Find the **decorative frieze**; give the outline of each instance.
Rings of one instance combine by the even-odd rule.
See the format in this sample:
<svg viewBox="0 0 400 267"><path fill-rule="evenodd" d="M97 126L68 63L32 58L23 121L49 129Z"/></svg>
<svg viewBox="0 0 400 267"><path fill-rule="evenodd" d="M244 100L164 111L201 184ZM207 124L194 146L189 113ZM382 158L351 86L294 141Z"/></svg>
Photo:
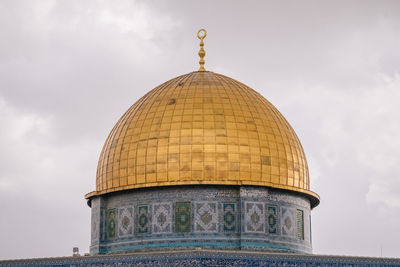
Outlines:
<svg viewBox="0 0 400 267"><path fill-rule="evenodd" d="M194 212L195 210L194 219L194 231L197 232L204 232L213 233L218 232L218 217L217 202L195 202L195 207Z"/></svg>
<svg viewBox="0 0 400 267"><path fill-rule="evenodd" d="M118 209L118 236L121 237L128 237L133 235L133 207L123 207Z"/></svg>
<svg viewBox="0 0 400 267"><path fill-rule="evenodd" d="M163 234L172 233L172 203L164 202L162 203L157 203L153 205L153 216L152 225L153 233L156 234Z"/></svg>
<svg viewBox="0 0 400 267"><path fill-rule="evenodd" d="M228 232L236 232L237 228L237 208L236 203L223 203L223 227L223 231Z"/></svg>
<svg viewBox="0 0 400 267"><path fill-rule="evenodd" d="M187 233L191 231L191 203L189 202L176 202L175 205L175 232L178 233Z"/></svg>
<svg viewBox="0 0 400 267"><path fill-rule="evenodd" d="M138 207L137 205L136 220L136 234L138 235L149 234L150 232L150 225L149 206L147 205L139 205Z"/></svg>

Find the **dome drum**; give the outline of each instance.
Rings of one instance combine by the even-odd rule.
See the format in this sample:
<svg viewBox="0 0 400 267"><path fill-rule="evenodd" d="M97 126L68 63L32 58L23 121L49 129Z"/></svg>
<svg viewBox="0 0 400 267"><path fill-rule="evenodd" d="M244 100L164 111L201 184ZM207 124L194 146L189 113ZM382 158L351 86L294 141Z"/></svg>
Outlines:
<svg viewBox="0 0 400 267"><path fill-rule="evenodd" d="M99 196L92 199L92 237L91 254L99 254L125 251L176 250L200 248L222 250L239 250L292 252L311 253L310 237L310 201L305 197L294 196L289 192L276 189L257 186L196 186L174 186L162 188L145 188L128 191L116 192L105 197Z"/></svg>

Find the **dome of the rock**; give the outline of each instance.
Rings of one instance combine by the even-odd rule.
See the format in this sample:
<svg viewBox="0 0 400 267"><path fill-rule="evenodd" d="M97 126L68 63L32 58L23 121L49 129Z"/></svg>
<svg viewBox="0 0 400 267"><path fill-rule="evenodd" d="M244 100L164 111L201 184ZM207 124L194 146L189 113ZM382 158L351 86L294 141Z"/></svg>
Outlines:
<svg viewBox="0 0 400 267"><path fill-rule="evenodd" d="M114 253L132 251L199 249L250 251L311 252L311 209L319 204L319 196L311 191L307 164L303 149L297 136L291 126L275 107L256 91L231 78L205 70L203 42L206 32L200 29L198 36L201 40L200 47L200 70L170 80L153 89L132 105L116 124L107 138L100 156L97 171L96 190L86 195L92 210L91 254Z"/></svg>

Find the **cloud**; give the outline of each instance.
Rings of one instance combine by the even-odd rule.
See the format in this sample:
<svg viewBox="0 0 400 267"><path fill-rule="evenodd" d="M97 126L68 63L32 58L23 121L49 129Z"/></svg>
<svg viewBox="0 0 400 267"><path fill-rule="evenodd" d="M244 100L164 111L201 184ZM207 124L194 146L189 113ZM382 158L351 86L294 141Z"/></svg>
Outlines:
<svg viewBox="0 0 400 267"><path fill-rule="evenodd" d="M54 128L54 117L25 112L7 103L4 98L0 97L0 123L2 131L0 131L0 201L2 205L2 214L0 222L0 228L8 230L2 232L2 240L8 243L0 242L1 249L0 258L45 257L60 255L60 248L67 253L73 244L77 244L83 248L87 247L89 240L87 231L81 228L89 229L89 222L88 209L82 196L94 188L96 159L93 155L97 154L102 141L83 138L72 143L61 143L56 141L56 132ZM32 245L34 239L39 245Z"/></svg>
<svg viewBox="0 0 400 267"><path fill-rule="evenodd" d="M10 106L4 99L0 97L0 125L2 125L2 130L0 134L0 144L1 148L0 157L0 176L1 178L0 191L7 191L5 190L18 191L25 188L25 184L29 183L30 178L24 170L25 168L30 169L35 169L39 173L47 171L51 159L43 155L42 148L39 143L49 137L49 130L50 118L46 118L34 113L23 113Z"/></svg>
<svg viewBox="0 0 400 267"><path fill-rule="evenodd" d="M369 190L366 198L369 203L377 203L394 207L400 207L400 170L398 166L400 166L400 159L399 155L400 147L400 127L398 114L400 114L400 108L399 104L400 98L400 74L397 73L391 76L387 75L381 75L382 83L368 94L363 101L364 108L370 110L369 115L363 118L363 122L369 126L367 134L361 144L358 157L360 162L362 162L364 167L369 169L371 174L369 178L370 179Z"/></svg>

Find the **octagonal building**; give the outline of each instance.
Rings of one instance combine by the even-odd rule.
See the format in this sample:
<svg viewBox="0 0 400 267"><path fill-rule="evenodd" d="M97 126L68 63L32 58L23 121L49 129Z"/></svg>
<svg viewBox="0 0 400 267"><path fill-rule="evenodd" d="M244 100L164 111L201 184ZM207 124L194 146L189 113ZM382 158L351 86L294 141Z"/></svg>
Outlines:
<svg viewBox="0 0 400 267"><path fill-rule="evenodd" d="M171 79L150 91L130 107L112 129L104 145L98 164L96 183L96 190L86 195L91 211L91 254L98 254L137 251L201 249L267 251L311 253L311 209L319 204L319 196L310 190L309 174L305 155L299 139L290 125L277 109L261 95L249 87L231 78L204 69L203 35L201 39L200 70Z"/></svg>

